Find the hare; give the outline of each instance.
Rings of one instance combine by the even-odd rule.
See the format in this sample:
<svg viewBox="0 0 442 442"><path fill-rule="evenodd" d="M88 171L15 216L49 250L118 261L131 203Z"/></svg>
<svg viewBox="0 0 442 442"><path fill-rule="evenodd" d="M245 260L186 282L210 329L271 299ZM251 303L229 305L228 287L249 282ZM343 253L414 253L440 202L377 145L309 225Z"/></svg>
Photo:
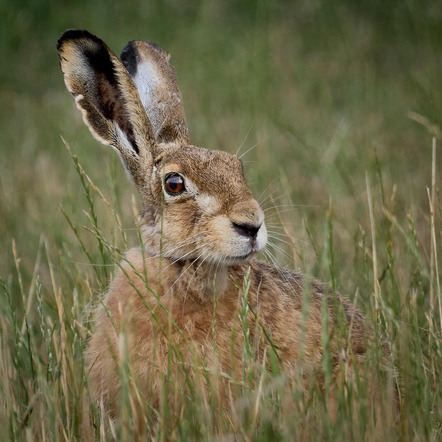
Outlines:
<svg viewBox="0 0 442 442"><path fill-rule="evenodd" d="M256 360L265 363L270 347L277 353L289 378L300 363L320 372L322 367L324 318L328 319L329 345L334 369L339 365L344 349L356 359L362 358L373 335L362 314L346 299L328 293L321 282L309 280L302 274L258 260L255 255L266 247L267 234L263 211L246 184L242 163L236 156L223 151L200 148L191 144L176 75L166 52L156 45L142 41L132 41L123 49L120 60L100 39L86 31L68 30L58 40L58 52L65 83L93 136L116 150L141 196L142 206L139 217L145 247L130 249L112 280L103 304L96 308L94 330L86 351L92 389L98 402L109 405L112 413L116 413L121 387L120 383L123 360L127 355L131 377L139 395L155 408L159 406L164 378L171 370L169 357L171 350L194 377L196 369L194 360L205 360L209 371L221 373L223 379L233 378L242 369L245 340L253 342ZM342 343L335 332L335 322L339 311L347 321L349 339ZM221 397L229 398L229 382L221 381ZM241 313L246 308L247 324L241 323ZM302 310L306 298L308 302L307 312Z"/></svg>

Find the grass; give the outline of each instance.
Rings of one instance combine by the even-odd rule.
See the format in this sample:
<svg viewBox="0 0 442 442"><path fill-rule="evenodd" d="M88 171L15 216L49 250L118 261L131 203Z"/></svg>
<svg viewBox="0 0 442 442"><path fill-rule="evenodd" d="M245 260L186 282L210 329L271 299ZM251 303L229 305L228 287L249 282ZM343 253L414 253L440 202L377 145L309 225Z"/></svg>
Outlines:
<svg viewBox="0 0 442 442"><path fill-rule="evenodd" d="M400 417L395 424L386 415L381 436L374 434L364 391L349 393L345 381L338 385L338 419L331 423L322 397L315 390L307 398L279 372L277 354L269 352L273 375L254 363L252 343L244 348L246 371L237 384L234 419L220 412L215 388L207 403L196 382L176 368L180 356L170 350L170 371L164 381L164 392L182 399L186 406L178 410L164 406L151 429L157 439L213 439L220 437L252 440L335 439L441 440L442 434L442 329L440 277L442 205L440 195L442 104L441 91L442 65L439 50L442 39L442 8L437 1L344 2L209 1L199 2L88 2L81 0L69 5L48 1L3 2L0 46L5 62L0 64L0 155L0 345L0 437L6 440L100 438L127 440L131 434L131 402L136 394L131 383L130 365L120 367L124 390L120 407L122 419L108 435L106 418L90 398L82 354L92 328L90 305L99 301L126 250L140 242L135 217L139 202L116 157L93 141L62 82L55 47L56 38L68 27L85 28L102 37L117 53L131 38L154 40L169 51L178 73L193 144L243 153L250 186L265 208L272 242L268 250L278 262L321 279L356 303L388 338L400 385ZM376 346L370 351L366 369L373 379L380 375ZM201 367L200 374L211 386L218 376ZM245 301L240 317L246 334L249 308ZM238 285L242 295L247 293L247 280Z"/></svg>

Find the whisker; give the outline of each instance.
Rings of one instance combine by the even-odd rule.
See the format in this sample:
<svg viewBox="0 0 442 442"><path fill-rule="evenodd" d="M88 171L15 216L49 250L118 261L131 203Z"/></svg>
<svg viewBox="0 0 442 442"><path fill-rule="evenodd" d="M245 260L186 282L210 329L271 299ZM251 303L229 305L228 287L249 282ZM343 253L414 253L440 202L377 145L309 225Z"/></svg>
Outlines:
<svg viewBox="0 0 442 442"><path fill-rule="evenodd" d="M281 277L282 280L295 292L297 292L285 273L283 271L278 265L275 258L272 253L268 250L265 251L271 261L274 265L278 273ZM296 281L295 280L296 285L300 288L302 289L302 286Z"/></svg>
<svg viewBox="0 0 442 442"><path fill-rule="evenodd" d="M166 257L172 258L175 252L182 248L199 242L203 240L205 238L203 237L201 238L195 238L194 240L190 241L187 242L170 250L168 250L162 253L163 254L157 257Z"/></svg>
<svg viewBox="0 0 442 442"><path fill-rule="evenodd" d="M187 240L173 248L172 249L165 252L164 251L160 254L154 255L151 257L154 258L167 257L168 254L173 254L173 253L181 248L191 244L200 240L204 238L203 235L210 231L206 230L208 231L199 232L195 234L190 236Z"/></svg>
<svg viewBox="0 0 442 442"><path fill-rule="evenodd" d="M269 195L265 198L261 204L262 207L267 211L274 207L275 207L275 203L281 200L286 196L284 195L280 195L276 197L273 196L273 193L275 193L276 192L272 192L272 194Z"/></svg>
<svg viewBox="0 0 442 442"><path fill-rule="evenodd" d="M277 251L279 252L290 261L294 261L294 257L280 247L276 245L273 243L269 242L268 245L273 248Z"/></svg>
<svg viewBox="0 0 442 442"><path fill-rule="evenodd" d="M235 156L239 156L238 155L241 149L248 137L250 133L254 123L254 117L251 123L247 133L242 142L238 148L236 152Z"/></svg>
<svg viewBox="0 0 442 442"><path fill-rule="evenodd" d="M204 264L207 260L212 254L210 253L209 255L204 258L203 259L198 266L194 271L194 272L188 283L187 287L186 294L184 301L184 303L186 302L189 290L190 285L192 281L202 264Z"/></svg>
<svg viewBox="0 0 442 442"><path fill-rule="evenodd" d="M268 231L273 231L273 229L278 229L284 231L282 232L286 232L286 229L282 225L278 223L279 224L273 223L267 223L267 222L265 223ZM287 236L289 236L288 234Z"/></svg>
<svg viewBox="0 0 442 442"><path fill-rule="evenodd" d="M174 259L170 264L166 266L163 270L166 270L173 265L180 261L184 259L186 259L187 256L193 253L198 250L202 249L204 246L204 244L201 244L201 245L193 249L187 253Z"/></svg>
<svg viewBox="0 0 442 442"><path fill-rule="evenodd" d="M162 296L162 298L166 296L178 282L185 274L188 270L192 268L192 266L203 254L201 253L198 257L193 260L186 269L182 271L180 275L168 289Z"/></svg>
<svg viewBox="0 0 442 442"><path fill-rule="evenodd" d="M310 208L321 208L321 206L317 205L304 205L300 204L294 205L285 204L285 205L272 206L265 209L264 208L264 213L265 211L281 209L281 208L288 209Z"/></svg>
<svg viewBox="0 0 442 442"><path fill-rule="evenodd" d="M279 237L269 236L270 239L280 242L284 243L294 248L299 249L305 250L311 247L311 243L308 241L297 238L288 238L291 240L288 242L284 240ZM271 245L274 243L270 242L268 243Z"/></svg>
<svg viewBox="0 0 442 442"><path fill-rule="evenodd" d="M260 144L261 144L268 140L269 138L270 137L265 137L267 138L256 143L246 151L239 157L240 160L249 152L253 149Z"/></svg>
<svg viewBox="0 0 442 442"><path fill-rule="evenodd" d="M287 241L283 239L280 237L270 234L268 234L268 238L271 238L283 243L289 246L294 247L295 247L295 245L293 241Z"/></svg>
<svg viewBox="0 0 442 442"><path fill-rule="evenodd" d="M279 178L275 178L264 190L259 196L257 199L259 201L261 198L270 188L278 179ZM266 199L270 196L271 196L271 194L267 196ZM276 190L272 192L273 193L277 192L276 191ZM261 205L264 202L260 202Z"/></svg>

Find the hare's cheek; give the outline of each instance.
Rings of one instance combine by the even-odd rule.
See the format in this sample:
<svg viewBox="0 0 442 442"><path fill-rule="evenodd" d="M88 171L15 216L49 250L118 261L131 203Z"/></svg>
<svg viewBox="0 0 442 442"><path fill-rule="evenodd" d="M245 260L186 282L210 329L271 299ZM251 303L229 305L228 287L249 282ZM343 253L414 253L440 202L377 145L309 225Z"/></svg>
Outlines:
<svg viewBox="0 0 442 442"><path fill-rule="evenodd" d="M162 231L164 240L174 243L183 241L187 237L192 234L194 227L194 217L192 213L186 210L178 210L181 208L177 207L172 209L167 209L164 214Z"/></svg>
<svg viewBox="0 0 442 442"><path fill-rule="evenodd" d="M213 216L221 210L222 206L222 201L218 197L204 193L200 193L196 198L196 201L199 211L204 214L208 216Z"/></svg>
<svg viewBox="0 0 442 442"><path fill-rule="evenodd" d="M226 256L235 256L241 252L243 252L241 245L238 240L231 227L231 223L228 217L223 215L221 215L212 219L207 226L207 244L210 249L216 253ZM248 253L247 249L243 254Z"/></svg>

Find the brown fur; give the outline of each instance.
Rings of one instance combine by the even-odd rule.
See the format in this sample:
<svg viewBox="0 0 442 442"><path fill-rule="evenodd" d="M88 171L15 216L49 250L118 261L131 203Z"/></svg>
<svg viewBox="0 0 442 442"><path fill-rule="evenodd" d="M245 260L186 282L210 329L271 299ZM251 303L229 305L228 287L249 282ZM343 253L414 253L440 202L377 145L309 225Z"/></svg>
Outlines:
<svg viewBox="0 0 442 442"><path fill-rule="evenodd" d="M312 370L320 370L322 359L322 303L326 301L330 322L331 349L335 356L334 365L338 364L339 360L337 351L339 347L333 332L334 311L339 307L325 296L321 284L317 282L310 283L311 297L308 315L302 312L302 300L305 278L302 274L283 269L278 269L265 262L253 259L246 264L232 266L226 269L230 278L221 293L216 292L216 307L214 311L214 297L200 297L208 281L213 281L213 272L209 277L202 268L195 272L197 265L190 262L184 264L141 256L142 252L138 247L127 252L127 261L117 273L111 285L104 304L97 309L95 331L90 341L86 356L91 365L91 382L97 398L103 397L114 405L119 392L118 369L119 360L118 341L123 313L134 373L143 393L152 400L150 389L161 391L162 374L167 373L167 354L170 344L177 344L190 365L195 356L188 353L192 350L197 352L196 360L213 359L214 322L217 346L215 357L210 363L224 373L230 373L236 368L238 378L242 370L241 358L244 345L239 313L242 307L241 289L246 275L250 267L250 286L247 299L256 316L249 312L248 318L250 337L256 348L258 361L262 357L264 349L270 345L260 332L262 328L271 333L273 343L289 374L300 363ZM350 350L354 355L363 354L366 347L365 327L363 317L344 300L349 323L353 317ZM304 345L301 359L300 344ZM150 289L146 288L146 276ZM152 311L159 321L153 319ZM160 266L167 270L161 273Z"/></svg>
<svg viewBox="0 0 442 442"><path fill-rule="evenodd" d="M96 309L94 331L85 355L90 368L90 378L97 400L108 402L115 413L120 387L118 374L127 353L130 360L131 376L143 396L154 406L159 406L165 375L168 371L168 353L173 347L192 377L196 370L195 361L206 361L209 371L223 374L222 379L237 379L243 368L244 328L240 313L245 306L242 294L246 293L248 302L247 325L257 361L266 364L266 351L273 345L290 377L301 364L311 371L321 372L324 313L328 318L332 363L335 368L346 353L361 357L372 334L363 317L346 299L328 293L318 281L309 281L301 274L257 260L252 256L264 247L267 238L263 212L245 183L242 165L236 156L224 152L199 148L189 144L188 131L174 69L169 65L166 53L154 45L143 42L131 42L122 53L127 69L102 41L85 31L69 31L60 38L58 48L66 85L74 96L92 133L101 141L116 148L139 190L143 204L140 217L146 249L131 249L112 282L103 305ZM179 174L185 182L185 192L176 195L166 192L165 181L170 174ZM335 320L340 311L347 318L350 343L335 334ZM229 384L220 383L220 395L228 398ZM243 286L250 268L250 288ZM147 86L139 83L141 78L148 82Z"/></svg>

